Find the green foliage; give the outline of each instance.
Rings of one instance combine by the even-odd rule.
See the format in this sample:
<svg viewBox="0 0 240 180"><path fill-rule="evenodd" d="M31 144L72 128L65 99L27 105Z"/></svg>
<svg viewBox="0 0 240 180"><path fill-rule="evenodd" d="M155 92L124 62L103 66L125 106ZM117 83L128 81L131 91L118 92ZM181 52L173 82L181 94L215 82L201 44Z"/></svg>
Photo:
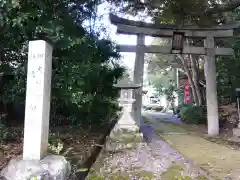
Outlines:
<svg viewBox="0 0 240 180"><path fill-rule="evenodd" d="M5 141L9 138L10 134L7 127L4 125L0 123L0 142L3 141Z"/></svg>
<svg viewBox="0 0 240 180"><path fill-rule="evenodd" d="M239 85L240 83L240 70L239 72L240 66L240 60L239 62L240 54L240 40L237 36L233 42L232 41L233 47L235 52L233 57L222 57L218 58L216 63L217 71L217 83L218 97L221 103L222 102L235 102L235 89L240 87Z"/></svg>
<svg viewBox="0 0 240 180"><path fill-rule="evenodd" d="M31 180L38 180L38 178L36 177L32 177Z"/></svg>
<svg viewBox="0 0 240 180"><path fill-rule="evenodd" d="M165 71L161 73L153 74L149 74L149 79L151 83L159 93L159 94L163 94L164 92L163 93L164 89L163 91L164 88L168 88L171 83L172 80L174 79L175 75L173 70L169 70L171 71Z"/></svg>
<svg viewBox="0 0 240 180"><path fill-rule="evenodd" d="M5 72L9 72L15 74L15 79L6 86L4 93L0 95L4 104L12 104L15 110L19 111L24 115L26 86L27 60L27 45L29 40L38 39L51 39L54 43L52 70L51 114L51 125L55 125L70 124L74 125L83 124L98 124L108 120L115 114L118 109L116 98L118 94L113 85L122 76L124 69L118 65L119 54L115 51L115 46L109 39L100 39L99 33L95 28L88 32L83 24L90 20L96 12L94 10L101 1L87 1L76 2L72 0L66 1L55 0L50 2L41 0L39 1L0 1L0 8L1 27L0 38L0 59L1 63L0 70Z"/></svg>
<svg viewBox="0 0 240 180"><path fill-rule="evenodd" d="M194 103L181 103L183 104L179 104L177 108L180 112L181 108L192 106L194 106Z"/></svg>
<svg viewBox="0 0 240 180"><path fill-rule="evenodd" d="M49 139L48 147L50 150L51 151L56 154L60 154L64 147L64 144L62 140L56 136L52 135Z"/></svg>
<svg viewBox="0 0 240 180"><path fill-rule="evenodd" d="M163 91L170 106L170 108L173 112L175 115L175 103L176 95L175 97L177 90L174 84L171 84L167 87L169 88L164 89L164 91Z"/></svg>
<svg viewBox="0 0 240 180"><path fill-rule="evenodd" d="M191 104L185 104L181 106L180 111L180 118L185 122L189 124L198 124L202 123L205 118L204 115L203 109L202 107Z"/></svg>

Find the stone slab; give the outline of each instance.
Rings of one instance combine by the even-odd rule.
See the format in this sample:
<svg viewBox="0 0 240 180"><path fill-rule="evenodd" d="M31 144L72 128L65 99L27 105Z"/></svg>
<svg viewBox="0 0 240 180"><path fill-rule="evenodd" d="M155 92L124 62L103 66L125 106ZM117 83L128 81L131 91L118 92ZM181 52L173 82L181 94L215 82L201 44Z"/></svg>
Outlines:
<svg viewBox="0 0 240 180"><path fill-rule="evenodd" d="M36 160L23 160L22 156L20 156L11 160L10 161L6 167L2 170L0 175L6 179L7 180L66 180L68 177L71 171L70 163L65 159L65 157L57 155L48 155L40 161Z"/></svg>

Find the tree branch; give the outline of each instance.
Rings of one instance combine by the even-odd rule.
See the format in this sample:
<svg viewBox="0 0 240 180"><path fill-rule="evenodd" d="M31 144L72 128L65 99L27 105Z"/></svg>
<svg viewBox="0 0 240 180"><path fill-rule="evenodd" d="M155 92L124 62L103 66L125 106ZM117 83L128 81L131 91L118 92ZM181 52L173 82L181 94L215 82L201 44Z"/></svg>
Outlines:
<svg viewBox="0 0 240 180"><path fill-rule="evenodd" d="M207 13L205 14L218 14L224 12L231 11L239 7L240 7L240 0L230 0L230 1L224 4L215 4L213 8L207 8L205 12Z"/></svg>
<svg viewBox="0 0 240 180"><path fill-rule="evenodd" d="M211 6L213 7L208 7L211 5L206 5L205 9L206 10L202 12L198 11L190 11L184 12L190 15L199 16L204 15L202 14L209 15L220 14L224 12L232 11L239 7L240 7L240 0L229 0L226 2L221 3L223 4L218 4L216 3ZM146 7L150 10L157 9L163 9L164 6L163 5L164 3L160 1L161 2L157 1L149 0L142 3L138 3L139 6L143 7L147 8Z"/></svg>

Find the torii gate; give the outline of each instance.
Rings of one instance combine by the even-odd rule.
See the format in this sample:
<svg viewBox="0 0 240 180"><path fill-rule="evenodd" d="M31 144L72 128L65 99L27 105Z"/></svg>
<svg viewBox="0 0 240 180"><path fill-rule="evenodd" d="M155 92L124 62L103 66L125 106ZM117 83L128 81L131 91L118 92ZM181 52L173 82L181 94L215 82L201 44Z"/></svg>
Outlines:
<svg viewBox="0 0 240 180"><path fill-rule="evenodd" d="M124 34L133 35L137 35L137 45L118 45L118 50L121 52L135 52L136 54L134 69L134 83L139 84L143 84L144 57L144 53L151 53L174 54L188 54L205 55L205 65L204 67L206 75L206 91L207 107L208 129L208 134L213 136L219 134L219 128L218 105L217 97L216 78L216 74L215 55L220 55L229 56L233 55L233 48L215 48L215 38L221 38L232 37L234 29L239 28L239 23L218 26L209 28L187 27L180 27L176 25L168 24L153 24L130 20L126 19L110 14L110 19L111 23L117 26L117 33ZM140 124L142 100L142 88L136 89L133 94L133 98L136 99L135 103L133 104L132 113L135 121ZM153 45L147 46L145 44L145 36L164 37L173 38L173 46L157 46ZM198 47L183 45L184 37L195 38L195 37L204 39L204 47ZM173 50L178 50L174 52Z"/></svg>

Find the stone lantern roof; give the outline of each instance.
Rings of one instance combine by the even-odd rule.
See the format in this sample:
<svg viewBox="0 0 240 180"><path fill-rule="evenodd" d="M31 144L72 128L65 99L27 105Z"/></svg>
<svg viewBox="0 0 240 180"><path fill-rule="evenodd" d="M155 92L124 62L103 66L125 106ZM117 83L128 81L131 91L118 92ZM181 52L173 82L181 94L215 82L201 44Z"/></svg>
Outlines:
<svg viewBox="0 0 240 180"><path fill-rule="evenodd" d="M135 83L131 81L129 77L123 77L118 83L113 85L115 87L121 89L137 89L141 87L141 85L139 84L135 84Z"/></svg>

